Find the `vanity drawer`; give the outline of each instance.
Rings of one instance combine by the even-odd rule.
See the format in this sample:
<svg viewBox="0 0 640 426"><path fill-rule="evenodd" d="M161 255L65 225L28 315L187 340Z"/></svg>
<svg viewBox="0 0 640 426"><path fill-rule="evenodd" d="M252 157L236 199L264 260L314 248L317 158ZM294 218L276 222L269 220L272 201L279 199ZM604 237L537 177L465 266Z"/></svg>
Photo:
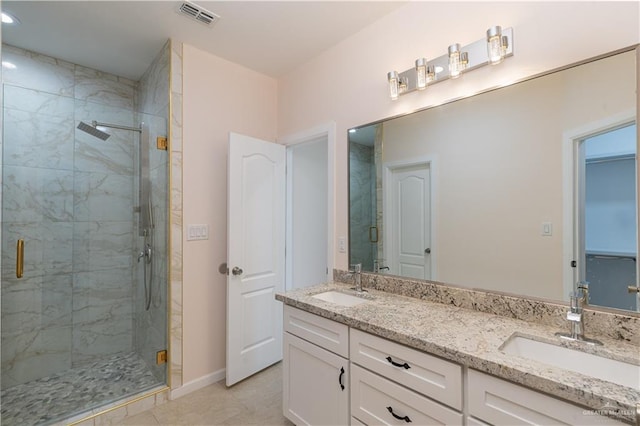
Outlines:
<svg viewBox="0 0 640 426"><path fill-rule="evenodd" d="M488 423L499 425L516 424L536 424L543 425L552 424L593 425L623 425L623 423L607 417L595 415L589 415L585 413L585 408L562 401L555 398L510 382L470 369L468 375L468 386L469 414Z"/></svg>
<svg viewBox="0 0 640 426"><path fill-rule="evenodd" d="M349 327L331 320L285 305L284 308L284 330L303 339L322 347L345 358L348 358L349 344Z"/></svg>
<svg viewBox="0 0 640 426"><path fill-rule="evenodd" d="M458 365L373 335L352 328L350 340L350 347L351 361L386 377L425 395L435 399L458 410L462 410L462 367Z"/></svg>
<svg viewBox="0 0 640 426"><path fill-rule="evenodd" d="M453 410L362 368L351 364L351 415L364 424L373 425L396 425L401 424L432 425L436 424L457 425L463 425L463 414ZM394 417L394 414L400 418Z"/></svg>

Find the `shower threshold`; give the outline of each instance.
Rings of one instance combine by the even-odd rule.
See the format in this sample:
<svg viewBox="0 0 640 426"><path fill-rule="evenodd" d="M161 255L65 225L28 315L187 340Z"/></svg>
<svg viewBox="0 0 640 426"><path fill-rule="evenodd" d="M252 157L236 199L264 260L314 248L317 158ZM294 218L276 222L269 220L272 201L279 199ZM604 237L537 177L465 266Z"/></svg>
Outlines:
<svg viewBox="0 0 640 426"><path fill-rule="evenodd" d="M68 370L64 372L2 390L0 394L2 426L48 425L130 396L135 395L155 387L164 385L151 372L144 361L136 353L127 353L112 356L84 367Z"/></svg>

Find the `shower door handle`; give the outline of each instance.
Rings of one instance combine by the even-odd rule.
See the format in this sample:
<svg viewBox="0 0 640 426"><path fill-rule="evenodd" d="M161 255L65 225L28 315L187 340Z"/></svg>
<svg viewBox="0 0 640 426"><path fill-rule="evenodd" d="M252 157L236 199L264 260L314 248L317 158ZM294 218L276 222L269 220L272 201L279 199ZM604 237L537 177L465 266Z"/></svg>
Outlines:
<svg viewBox="0 0 640 426"><path fill-rule="evenodd" d="M18 278L22 278L23 276L24 262L24 240L20 239L17 241L17 245L16 250L17 250L16 257L16 277Z"/></svg>
<svg viewBox="0 0 640 426"><path fill-rule="evenodd" d="M242 274L243 272L243 270L242 269L238 267L234 267L232 270L232 274L235 276L238 276Z"/></svg>

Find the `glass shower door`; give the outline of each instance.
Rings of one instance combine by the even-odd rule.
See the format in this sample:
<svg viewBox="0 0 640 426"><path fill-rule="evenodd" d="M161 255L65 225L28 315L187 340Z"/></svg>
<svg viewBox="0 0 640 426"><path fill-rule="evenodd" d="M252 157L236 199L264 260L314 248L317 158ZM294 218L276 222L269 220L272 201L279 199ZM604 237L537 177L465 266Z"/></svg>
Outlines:
<svg viewBox="0 0 640 426"><path fill-rule="evenodd" d="M73 192L74 104L72 98L4 84L2 191L2 366L2 389L24 383L68 369L71 365L72 315ZM16 276L19 241L24 242L23 273L21 279Z"/></svg>

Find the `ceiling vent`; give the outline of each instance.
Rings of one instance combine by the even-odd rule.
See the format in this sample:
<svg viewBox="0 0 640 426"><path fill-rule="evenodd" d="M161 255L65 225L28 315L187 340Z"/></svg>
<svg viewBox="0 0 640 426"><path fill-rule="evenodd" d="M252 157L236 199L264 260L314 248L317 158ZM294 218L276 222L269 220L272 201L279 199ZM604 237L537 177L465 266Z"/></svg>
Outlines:
<svg viewBox="0 0 640 426"><path fill-rule="evenodd" d="M220 17L214 13L207 10L193 3L184 1L181 5L179 9L180 13L208 26L210 26L220 19Z"/></svg>

